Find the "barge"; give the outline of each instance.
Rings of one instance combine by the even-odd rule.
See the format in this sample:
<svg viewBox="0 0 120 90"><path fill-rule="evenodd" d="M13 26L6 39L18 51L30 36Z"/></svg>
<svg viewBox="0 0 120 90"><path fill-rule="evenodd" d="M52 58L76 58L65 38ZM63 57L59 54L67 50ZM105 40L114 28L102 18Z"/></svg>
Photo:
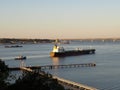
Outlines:
<svg viewBox="0 0 120 90"><path fill-rule="evenodd" d="M4 47L7 48L15 48L22 47L24 46L18 45L14 45L10 46L8 45Z"/></svg>
<svg viewBox="0 0 120 90"><path fill-rule="evenodd" d="M62 47L55 45L54 45L53 50L50 52L50 56L53 57L60 57L73 56L81 55L94 54L95 53L95 49L79 49L79 48L75 50L67 50L67 51Z"/></svg>

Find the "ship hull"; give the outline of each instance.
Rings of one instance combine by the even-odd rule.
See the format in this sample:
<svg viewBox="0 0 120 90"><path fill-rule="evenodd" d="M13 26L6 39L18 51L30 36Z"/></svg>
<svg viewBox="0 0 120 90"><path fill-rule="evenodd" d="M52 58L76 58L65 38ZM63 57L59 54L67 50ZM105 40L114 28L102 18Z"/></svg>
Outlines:
<svg viewBox="0 0 120 90"><path fill-rule="evenodd" d="M50 56L53 57L60 57L73 56L83 55L90 54L94 54L95 53L95 49L88 49L86 50L73 50L61 52L50 52Z"/></svg>

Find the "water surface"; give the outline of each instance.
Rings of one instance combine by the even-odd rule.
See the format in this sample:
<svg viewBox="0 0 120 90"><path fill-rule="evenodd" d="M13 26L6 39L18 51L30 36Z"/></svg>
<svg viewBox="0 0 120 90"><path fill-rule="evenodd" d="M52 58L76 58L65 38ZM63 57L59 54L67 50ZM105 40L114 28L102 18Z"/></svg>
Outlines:
<svg viewBox="0 0 120 90"><path fill-rule="evenodd" d="M56 69L50 70L46 70L46 72L48 72L63 78L74 81L80 83L85 84L90 86L95 87L101 90L120 90L120 77L119 79L120 73L120 42L108 42L96 41L92 42L88 41L75 41L68 44L61 45L67 50L79 48L95 48L97 53L90 55L73 56L61 58L52 58L49 56L49 52L52 50L53 44L37 44L23 45L23 47L21 48L4 48L4 45L0 45L0 58L10 67L16 67L20 66L21 61L17 60L15 60L13 59L19 55L23 55L27 56L27 60L24 61L24 62L26 66L43 65L51 65L68 64L87 63L96 63L97 66L95 67L86 67L72 68Z"/></svg>

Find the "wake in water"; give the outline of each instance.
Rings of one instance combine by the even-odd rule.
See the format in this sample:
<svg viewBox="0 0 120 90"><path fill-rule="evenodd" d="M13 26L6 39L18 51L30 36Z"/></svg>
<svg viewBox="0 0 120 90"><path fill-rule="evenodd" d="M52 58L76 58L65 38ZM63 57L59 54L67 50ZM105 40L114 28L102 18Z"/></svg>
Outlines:
<svg viewBox="0 0 120 90"><path fill-rule="evenodd" d="M30 55L32 56L27 56L26 55L27 59L34 58L45 58L50 56L48 55L33 55L35 56ZM8 56L10 57L4 57L0 58L4 61L5 60L13 60L17 57L10 56L12 57Z"/></svg>
<svg viewBox="0 0 120 90"><path fill-rule="evenodd" d="M36 55L32 56L29 56L29 58L42 58L49 57L49 55Z"/></svg>

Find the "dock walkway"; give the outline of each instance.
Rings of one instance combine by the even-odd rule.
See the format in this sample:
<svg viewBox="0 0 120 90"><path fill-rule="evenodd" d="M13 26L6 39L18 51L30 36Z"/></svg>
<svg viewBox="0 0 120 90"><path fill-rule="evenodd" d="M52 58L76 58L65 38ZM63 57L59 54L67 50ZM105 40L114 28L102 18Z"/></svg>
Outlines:
<svg viewBox="0 0 120 90"><path fill-rule="evenodd" d="M52 65L38 66L26 66L26 68L35 69L45 70L46 69L57 69L62 68L60 69L67 68L71 68L84 67L95 67L97 65L94 63L84 63L82 64L74 64L60 65ZM9 70L20 70L20 67L9 67Z"/></svg>
<svg viewBox="0 0 120 90"><path fill-rule="evenodd" d="M59 84L63 85L66 89L71 90L99 90L97 89L96 88L85 85L78 83L68 80L61 78L57 76L53 76L54 79L57 79ZM29 72L33 72L35 71L29 68L23 67L19 68L22 70L24 70ZM40 75L45 75L43 73L39 72Z"/></svg>
<svg viewBox="0 0 120 90"><path fill-rule="evenodd" d="M96 88L85 85L78 83L68 80L55 76L52 77L55 78L56 78L60 84L69 89L69 88L73 90L99 90L97 89Z"/></svg>

